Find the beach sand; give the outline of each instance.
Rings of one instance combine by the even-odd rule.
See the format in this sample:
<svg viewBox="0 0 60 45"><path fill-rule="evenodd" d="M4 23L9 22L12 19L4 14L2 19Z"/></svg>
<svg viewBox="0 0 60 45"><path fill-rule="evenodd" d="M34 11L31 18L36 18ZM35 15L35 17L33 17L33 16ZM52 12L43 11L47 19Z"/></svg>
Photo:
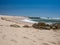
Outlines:
<svg viewBox="0 0 60 45"><path fill-rule="evenodd" d="M33 27L25 28L22 26L27 25L31 26L33 24L31 23L20 21L26 18L28 17L16 16L4 16L0 15L0 41L0 45L60 45L60 30L55 31L51 30L42 30L31 28ZM11 24L16 24L20 26L19 28L17 27L12 27L9 25L13 25ZM5 20L1 19L1 18L2 16L4 19Z"/></svg>

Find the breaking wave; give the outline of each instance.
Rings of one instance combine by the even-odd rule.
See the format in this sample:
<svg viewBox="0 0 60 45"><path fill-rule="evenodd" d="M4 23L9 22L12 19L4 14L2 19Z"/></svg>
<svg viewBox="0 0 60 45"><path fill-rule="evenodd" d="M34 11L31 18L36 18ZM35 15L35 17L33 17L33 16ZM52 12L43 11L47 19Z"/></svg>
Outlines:
<svg viewBox="0 0 60 45"><path fill-rule="evenodd" d="M49 24L54 23L60 23L60 18L55 18L43 17L29 17L25 19L22 21L32 23L44 22Z"/></svg>

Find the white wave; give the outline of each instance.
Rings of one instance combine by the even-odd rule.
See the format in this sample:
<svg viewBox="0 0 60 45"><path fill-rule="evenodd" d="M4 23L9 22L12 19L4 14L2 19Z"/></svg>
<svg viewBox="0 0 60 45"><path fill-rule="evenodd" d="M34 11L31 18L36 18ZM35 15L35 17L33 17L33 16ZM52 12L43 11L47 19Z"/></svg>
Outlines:
<svg viewBox="0 0 60 45"><path fill-rule="evenodd" d="M30 20L32 19L27 19L27 18L21 21L32 23L38 23L38 22Z"/></svg>
<svg viewBox="0 0 60 45"><path fill-rule="evenodd" d="M53 19L60 20L60 18L51 18Z"/></svg>
<svg viewBox="0 0 60 45"><path fill-rule="evenodd" d="M49 19L60 20L60 18L56 18L44 17L39 17L42 19L47 19L48 20Z"/></svg>

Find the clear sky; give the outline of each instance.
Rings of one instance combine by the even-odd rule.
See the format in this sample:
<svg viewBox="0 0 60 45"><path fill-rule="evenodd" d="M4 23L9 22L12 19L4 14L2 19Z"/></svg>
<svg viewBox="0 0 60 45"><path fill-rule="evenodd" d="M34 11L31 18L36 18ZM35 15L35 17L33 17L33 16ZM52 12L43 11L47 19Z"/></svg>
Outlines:
<svg viewBox="0 0 60 45"><path fill-rule="evenodd" d="M4 14L7 15L5 14L10 15L15 15L28 16L33 16L46 17L60 17L60 0L0 0L0 14Z"/></svg>

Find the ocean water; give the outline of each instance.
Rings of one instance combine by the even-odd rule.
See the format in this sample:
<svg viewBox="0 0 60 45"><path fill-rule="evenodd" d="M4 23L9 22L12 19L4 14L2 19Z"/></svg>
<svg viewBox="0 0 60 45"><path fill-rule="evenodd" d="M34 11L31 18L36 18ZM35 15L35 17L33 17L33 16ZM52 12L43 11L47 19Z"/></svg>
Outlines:
<svg viewBox="0 0 60 45"><path fill-rule="evenodd" d="M55 23L60 23L60 18L55 18L43 17L27 17L30 18L26 20L28 21L29 19L29 22L35 22L33 23L37 22L35 23L41 22L50 23L48 24Z"/></svg>

